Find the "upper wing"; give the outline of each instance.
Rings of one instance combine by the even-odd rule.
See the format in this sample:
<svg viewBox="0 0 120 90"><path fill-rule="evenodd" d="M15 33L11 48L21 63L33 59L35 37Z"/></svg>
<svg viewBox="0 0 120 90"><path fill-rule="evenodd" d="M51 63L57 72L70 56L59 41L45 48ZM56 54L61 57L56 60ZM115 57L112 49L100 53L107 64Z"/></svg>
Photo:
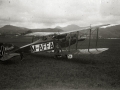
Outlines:
<svg viewBox="0 0 120 90"><path fill-rule="evenodd" d="M105 25L100 25L89 27L84 27L80 29L70 31L60 32L58 33L61 34L65 34L75 32L83 30L89 30L90 29L95 30L97 28L102 28L103 26L107 26L111 24L103 24Z"/></svg>
<svg viewBox="0 0 120 90"><path fill-rule="evenodd" d="M39 37L52 35L56 33L54 32L34 32L24 35L27 36L39 36Z"/></svg>
<svg viewBox="0 0 120 90"><path fill-rule="evenodd" d="M93 30L97 28L101 28L100 27L111 25L109 24L103 24L105 25L100 25L89 27L84 27L80 29L67 31L63 32L58 32L60 33L56 32L35 32L24 35L27 36L36 36L40 37L45 36L56 35L60 35L70 33L79 31L83 30L87 30L92 29Z"/></svg>

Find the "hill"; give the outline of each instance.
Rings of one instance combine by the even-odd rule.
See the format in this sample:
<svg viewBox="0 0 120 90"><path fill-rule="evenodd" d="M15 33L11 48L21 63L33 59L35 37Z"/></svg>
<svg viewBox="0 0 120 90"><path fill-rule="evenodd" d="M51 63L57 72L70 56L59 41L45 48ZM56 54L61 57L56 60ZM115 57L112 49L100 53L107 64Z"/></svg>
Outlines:
<svg viewBox="0 0 120 90"><path fill-rule="evenodd" d="M30 29L22 27L19 27L11 25L6 25L1 28L0 29L0 33L3 34L14 34L23 33L26 34L24 33L38 32L62 32L63 30L62 29L54 28L38 29Z"/></svg>
<svg viewBox="0 0 120 90"><path fill-rule="evenodd" d="M65 31L74 30L81 29L82 27L77 26L79 25L72 24L65 27L61 27L59 26L55 27L61 29Z"/></svg>
<svg viewBox="0 0 120 90"><path fill-rule="evenodd" d="M35 32L62 32L64 30L57 28L46 28L44 29L29 29L30 31Z"/></svg>
<svg viewBox="0 0 120 90"><path fill-rule="evenodd" d="M110 27L102 28L99 29L99 37L104 38L120 38L120 25L112 25L114 26L111 25ZM75 30L83 28L84 27L80 27L76 25L72 24L73 25L69 25L65 27L62 27L58 26L55 28L63 29L65 31ZM81 35L85 35L84 34L89 36L89 30L81 30L80 33ZM96 31L92 31L92 37L95 38L96 38L96 34L97 32Z"/></svg>
<svg viewBox="0 0 120 90"><path fill-rule="evenodd" d="M100 35L105 38L120 38L120 25L117 25L113 26L105 28L101 28L99 31L99 35Z"/></svg>
<svg viewBox="0 0 120 90"><path fill-rule="evenodd" d="M11 25L6 25L1 28L0 29L0 33L10 34L23 33L29 30L27 28L19 27Z"/></svg>
<svg viewBox="0 0 120 90"><path fill-rule="evenodd" d="M61 27L57 26L56 28L52 28L38 29L28 29L23 27L19 27L11 25L6 25L1 28L0 29L0 33L7 34L16 34L21 33L26 34L24 33L39 32L60 32L64 31L75 30L83 28L84 27L80 27L76 25L72 24L73 25L69 25L65 27ZM115 25L113 26L108 27L104 28L100 28L99 31L99 36L102 38L120 38L120 25ZM81 30L80 33L82 36L84 34L89 36L89 30ZM95 30L93 34L93 30L92 32L92 37L97 36L95 36L97 32Z"/></svg>
<svg viewBox="0 0 120 90"><path fill-rule="evenodd" d="M120 25L114 25L116 26L112 26L104 28L100 28L99 31L99 37L104 38L120 38ZM81 30L80 33L82 36L84 34L89 36L89 30ZM97 30L93 31L92 32L92 37L96 38Z"/></svg>

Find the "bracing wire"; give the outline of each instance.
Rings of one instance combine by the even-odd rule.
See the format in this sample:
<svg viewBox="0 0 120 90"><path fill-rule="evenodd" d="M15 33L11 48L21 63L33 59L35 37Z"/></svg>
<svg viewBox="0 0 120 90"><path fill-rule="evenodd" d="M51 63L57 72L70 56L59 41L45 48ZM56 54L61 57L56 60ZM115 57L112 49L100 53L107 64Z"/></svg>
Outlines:
<svg viewBox="0 0 120 90"><path fill-rule="evenodd" d="M81 36L81 37L85 35L88 35L89 31L88 29L87 32L79 36ZM98 30L96 29L92 30L90 31L92 31L91 34L92 36L94 32ZM78 47L80 45L81 46L86 42L80 42L82 43L78 43Z"/></svg>

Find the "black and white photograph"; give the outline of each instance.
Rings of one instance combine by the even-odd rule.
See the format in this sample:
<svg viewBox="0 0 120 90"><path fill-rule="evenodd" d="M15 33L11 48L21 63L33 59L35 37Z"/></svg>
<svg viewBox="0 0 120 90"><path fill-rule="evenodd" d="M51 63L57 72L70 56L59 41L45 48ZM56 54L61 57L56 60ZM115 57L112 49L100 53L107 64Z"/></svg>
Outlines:
<svg viewBox="0 0 120 90"><path fill-rule="evenodd" d="M120 90L120 9L120 0L0 0L0 90Z"/></svg>

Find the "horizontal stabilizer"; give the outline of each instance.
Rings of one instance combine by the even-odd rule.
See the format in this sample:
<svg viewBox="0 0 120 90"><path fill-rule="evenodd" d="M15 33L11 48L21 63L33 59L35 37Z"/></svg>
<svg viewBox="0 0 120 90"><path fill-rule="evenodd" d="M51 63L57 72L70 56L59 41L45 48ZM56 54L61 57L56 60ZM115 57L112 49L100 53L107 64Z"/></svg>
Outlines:
<svg viewBox="0 0 120 90"><path fill-rule="evenodd" d="M5 61L15 56L20 55L19 53L12 53L10 54L4 54L4 56L0 59L1 61Z"/></svg>
<svg viewBox="0 0 120 90"><path fill-rule="evenodd" d="M99 54L109 49L110 48L100 48L94 49L96 48L92 49L88 49L90 50L86 49L78 49L78 51L73 54Z"/></svg>

